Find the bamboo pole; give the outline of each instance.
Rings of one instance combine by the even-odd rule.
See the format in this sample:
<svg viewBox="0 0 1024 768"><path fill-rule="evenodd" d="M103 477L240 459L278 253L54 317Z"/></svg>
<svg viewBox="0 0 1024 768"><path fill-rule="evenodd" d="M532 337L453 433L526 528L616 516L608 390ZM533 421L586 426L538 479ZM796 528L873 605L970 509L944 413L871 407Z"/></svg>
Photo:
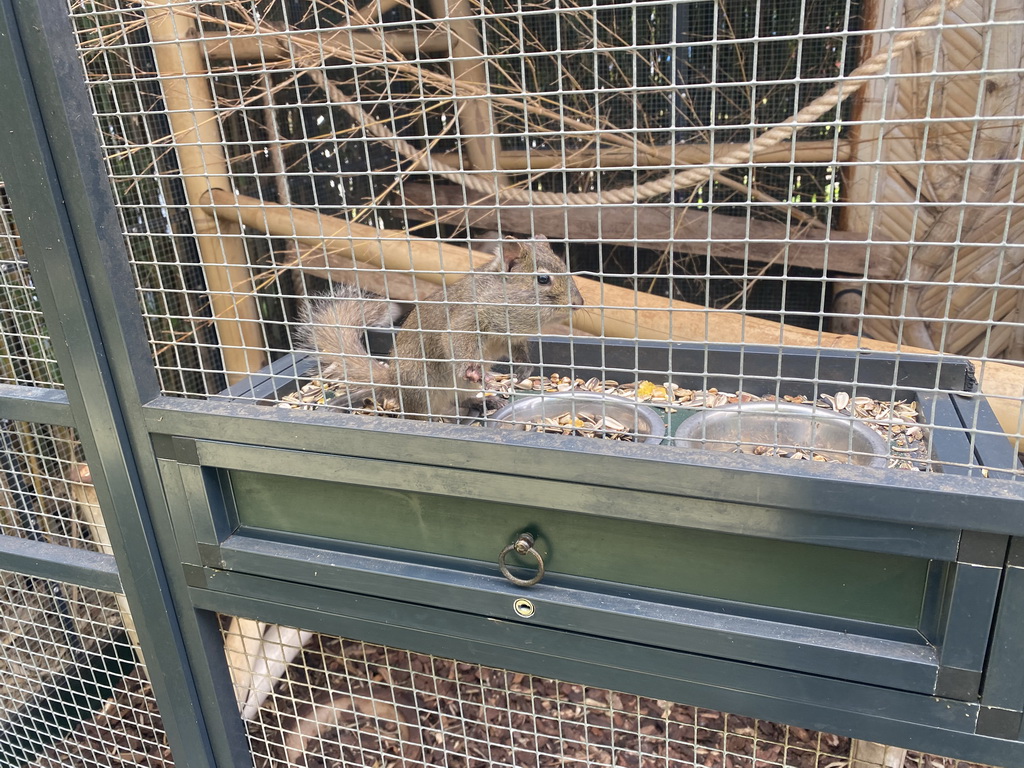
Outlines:
<svg viewBox="0 0 1024 768"><path fill-rule="evenodd" d="M213 107L213 97L194 19L171 5L171 0L154 0L160 4L144 5L165 103L214 317L213 323L217 333L227 379L231 383L259 370L267 361L259 314L240 230L235 224L221 222L198 202L212 188L231 189L218 123Z"/></svg>
<svg viewBox="0 0 1024 768"><path fill-rule="evenodd" d="M447 36L439 29L420 32L400 30L355 30L344 27L328 33L277 33L252 35L223 32L205 32L201 41L204 51L211 60L239 63L291 60L294 43L309 49L319 48L325 57L351 58L353 52L361 54L378 54L383 62L385 50L407 54L448 53Z"/></svg>
<svg viewBox="0 0 1024 768"><path fill-rule="evenodd" d="M818 332L752 317L740 311L711 310L692 304L579 277L575 279L587 306L573 314L572 326L593 335L641 339L753 344L780 346L875 350L906 354L935 352L851 335ZM457 279L466 271L490 257L450 244L411 237L406 232L378 229L305 210L269 204L254 198L212 190L213 211L218 217L242 222L246 226L277 237L293 237L302 242L322 246L327 252L349 254L366 264L366 269L393 269L436 283ZM981 392L985 394L1004 431L1015 441L1022 428L1022 399L1024 395L1024 368L996 361L976 362Z"/></svg>
<svg viewBox="0 0 1024 768"><path fill-rule="evenodd" d="M212 93L194 19L176 9L166 0L166 6L146 5L145 9L157 67L207 286L227 380L230 384L256 372L266 365L265 345L240 228L236 223L221 220L197 203L214 188L231 189ZM225 644L225 653L240 708L244 702L251 684L250 655L258 650L258 637L262 635L262 625L252 620L234 617Z"/></svg>
<svg viewBox="0 0 1024 768"><path fill-rule="evenodd" d="M452 75L451 92L456 105L456 114L469 163L474 170L496 172L485 176L494 184L494 193L509 186L508 180L498 170L498 159L501 153L500 139L496 131L497 126L487 84L486 58L482 50L482 41L472 14L471 0L430 0L440 27L447 25L451 47L450 60ZM485 94L471 98L470 94Z"/></svg>
<svg viewBox="0 0 1024 768"><path fill-rule="evenodd" d="M638 145L633 149L621 147L568 149L564 152L557 150L502 150L497 160L500 170L513 171L547 170L565 168L624 168L708 163L711 155L711 144L688 143L668 146L649 146ZM848 160L851 155L850 141L799 141L782 144L759 153L752 161L759 165L774 163L795 163L799 164L840 162ZM743 145L736 143L715 143L714 154L722 158ZM450 153L434 155L449 164L457 163L458 158Z"/></svg>

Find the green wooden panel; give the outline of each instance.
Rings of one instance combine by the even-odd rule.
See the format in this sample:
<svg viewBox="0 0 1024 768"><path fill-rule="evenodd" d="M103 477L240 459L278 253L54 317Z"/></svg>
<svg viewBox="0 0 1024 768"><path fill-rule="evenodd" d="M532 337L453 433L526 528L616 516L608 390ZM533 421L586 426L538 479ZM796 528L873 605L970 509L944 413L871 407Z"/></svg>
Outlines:
<svg viewBox="0 0 1024 768"><path fill-rule="evenodd" d="M582 515L561 510L478 502L472 499L375 488L231 470L230 485L241 526L305 534L496 563L497 554L522 531L533 532L550 571L685 593L906 627L918 627L925 595L928 560Z"/></svg>

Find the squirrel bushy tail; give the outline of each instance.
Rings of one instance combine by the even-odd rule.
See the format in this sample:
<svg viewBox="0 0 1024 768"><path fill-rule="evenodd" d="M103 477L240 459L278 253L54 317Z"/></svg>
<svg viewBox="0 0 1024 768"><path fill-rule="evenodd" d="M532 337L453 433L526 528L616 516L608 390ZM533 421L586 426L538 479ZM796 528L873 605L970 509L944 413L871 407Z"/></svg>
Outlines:
<svg viewBox="0 0 1024 768"><path fill-rule="evenodd" d="M373 396L373 391L394 385L394 373L391 366L373 358L365 348L363 329L367 327L389 327L397 317L398 309L392 302L377 300L348 285L339 285L330 293L308 299L302 303L300 316L301 324L298 335L298 347L315 353L322 365L322 378L346 382L345 394L353 405L359 404L362 399Z"/></svg>

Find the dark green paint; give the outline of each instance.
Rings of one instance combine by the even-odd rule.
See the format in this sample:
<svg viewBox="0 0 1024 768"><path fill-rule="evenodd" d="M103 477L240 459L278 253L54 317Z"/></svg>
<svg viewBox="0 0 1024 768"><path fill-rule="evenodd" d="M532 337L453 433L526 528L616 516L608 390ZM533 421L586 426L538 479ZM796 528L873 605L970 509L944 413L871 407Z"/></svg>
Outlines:
<svg viewBox="0 0 1024 768"><path fill-rule="evenodd" d="M535 533L550 571L705 596L907 627L916 627L920 621L928 564L925 560L651 524L512 505L485 504L472 499L382 489L237 471L229 472L235 508L241 525L495 562L499 551L524 529Z"/></svg>

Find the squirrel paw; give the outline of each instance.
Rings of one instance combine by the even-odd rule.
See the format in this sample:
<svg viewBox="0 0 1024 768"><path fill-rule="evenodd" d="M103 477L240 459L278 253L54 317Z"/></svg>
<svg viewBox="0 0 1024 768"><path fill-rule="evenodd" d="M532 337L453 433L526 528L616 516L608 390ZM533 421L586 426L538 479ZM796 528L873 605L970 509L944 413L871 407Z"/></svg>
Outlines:
<svg viewBox="0 0 1024 768"><path fill-rule="evenodd" d="M489 415L509 404L508 398L500 395L487 393L474 399L471 409L481 415Z"/></svg>
<svg viewBox="0 0 1024 768"><path fill-rule="evenodd" d="M481 384L485 384L493 380L493 377L485 373L481 364L477 363L469 363L463 374L464 379Z"/></svg>

